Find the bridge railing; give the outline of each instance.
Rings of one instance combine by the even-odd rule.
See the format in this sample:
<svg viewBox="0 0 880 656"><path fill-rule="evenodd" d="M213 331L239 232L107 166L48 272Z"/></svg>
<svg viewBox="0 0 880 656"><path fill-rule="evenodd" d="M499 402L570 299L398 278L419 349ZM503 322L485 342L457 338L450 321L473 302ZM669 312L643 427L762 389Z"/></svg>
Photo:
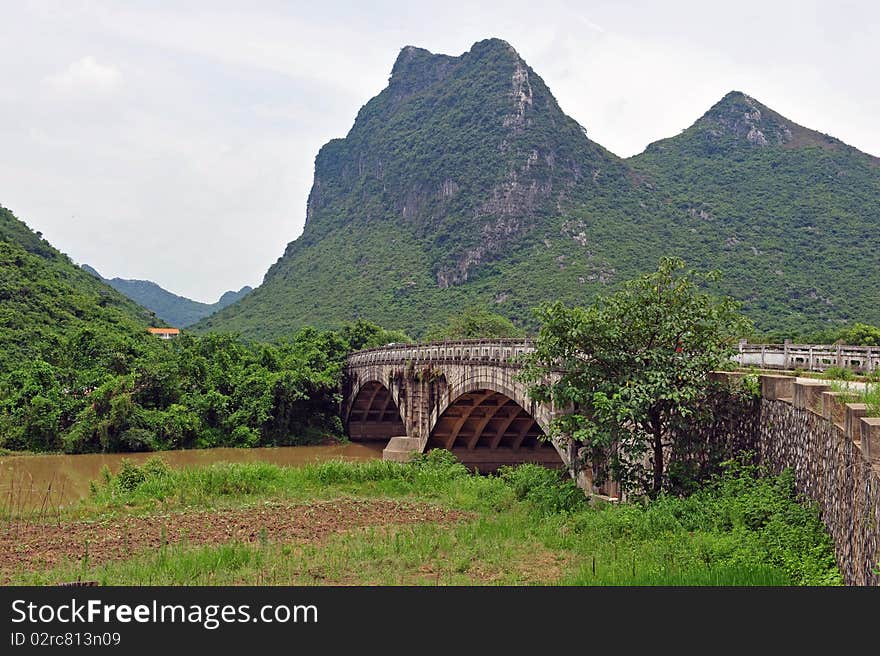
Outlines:
<svg viewBox="0 0 880 656"><path fill-rule="evenodd" d="M843 367L862 372L880 371L880 346L853 346L837 344L829 345L797 344L752 344L741 342L734 360L742 366L755 366L765 369L801 369L809 371L823 371L831 367Z"/></svg>
<svg viewBox="0 0 880 656"><path fill-rule="evenodd" d="M534 350L534 341L530 339L483 339L404 344L391 344L355 352L349 356L349 366L366 366L376 364L391 364L410 361L415 362L482 362L515 365L518 355ZM765 369L823 371L833 366L843 367L862 372L880 371L880 347L866 346L793 344L752 344L741 342L733 360L742 366L755 366Z"/></svg>
<svg viewBox="0 0 880 656"><path fill-rule="evenodd" d="M393 344L359 351L349 355L349 366L367 366L377 364L426 361L437 362L483 362L497 364L515 364L517 357L534 349L533 341L529 339L478 339L409 344Z"/></svg>

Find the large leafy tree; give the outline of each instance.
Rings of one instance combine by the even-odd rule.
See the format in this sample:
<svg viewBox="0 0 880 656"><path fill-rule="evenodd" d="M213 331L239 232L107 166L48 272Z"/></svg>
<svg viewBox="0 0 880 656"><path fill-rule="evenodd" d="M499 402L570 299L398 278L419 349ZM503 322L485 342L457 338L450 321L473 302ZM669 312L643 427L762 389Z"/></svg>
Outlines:
<svg viewBox="0 0 880 656"><path fill-rule="evenodd" d="M575 472L589 458L601 476L608 472L627 489L656 495L664 485L664 455L673 444L677 427L700 407L710 388L709 372L728 363L738 337L749 330L748 321L738 313L737 305L732 299L714 297L703 289L718 276L714 273L702 274L686 269L682 259L662 258L657 271L627 283L618 293L598 299L589 307L567 307L559 302L538 308L537 315L542 324L534 352L528 355L523 375L535 400L552 402L571 411L554 420L550 434L569 443Z"/></svg>

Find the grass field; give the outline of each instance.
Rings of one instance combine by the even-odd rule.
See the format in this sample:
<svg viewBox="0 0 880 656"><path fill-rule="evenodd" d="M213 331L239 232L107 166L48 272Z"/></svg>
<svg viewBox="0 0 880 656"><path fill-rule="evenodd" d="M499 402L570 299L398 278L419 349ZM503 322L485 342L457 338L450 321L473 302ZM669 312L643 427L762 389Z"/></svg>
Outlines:
<svg viewBox="0 0 880 656"><path fill-rule="evenodd" d="M448 452L436 451L409 465L376 461L360 463L331 462L294 468L263 464L224 464L198 469L171 470L157 459L138 467L130 465L94 485L92 497L73 515L29 520L8 516L0 551L0 574L6 583L47 584L75 581L141 585L282 584L357 585L542 584L585 585L840 585L830 541L814 508L796 498L790 473L769 477L752 468L732 465L721 478L688 498L665 497L646 503L614 504L586 499L578 489L554 472L527 464L495 476L471 476Z"/></svg>

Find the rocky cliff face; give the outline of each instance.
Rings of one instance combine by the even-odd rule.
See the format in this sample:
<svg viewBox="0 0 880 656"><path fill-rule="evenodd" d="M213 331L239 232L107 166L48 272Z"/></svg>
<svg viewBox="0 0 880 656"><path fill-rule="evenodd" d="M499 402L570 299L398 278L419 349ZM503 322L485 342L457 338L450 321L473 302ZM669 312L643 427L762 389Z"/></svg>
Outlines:
<svg viewBox="0 0 880 656"><path fill-rule="evenodd" d="M811 326L821 327L853 317L880 322L880 309L839 264L842 260L867 261L876 244L880 171L874 159L832 138L801 127L741 92L730 92L681 135L652 144L642 155L624 161L590 140L581 126L563 113L543 80L507 42L489 38L456 58L409 46L400 51L386 88L362 107L348 135L328 142L317 155L304 232L269 270L261 286L245 298L199 324L198 329L234 330L253 337L279 337L308 324L327 328L360 317L417 334L470 304L485 305L529 327L532 306L552 298L583 304L622 281L651 269L662 255L681 255L694 267L721 270L725 277L719 291L739 297L762 329ZM866 274L874 282L880 270Z"/></svg>
<svg viewBox="0 0 880 656"><path fill-rule="evenodd" d="M419 242L430 258L435 283L442 288L466 282L476 267L503 254L505 248L532 230L536 214L551 212L571 188L583 183L596 184L594 172L613 168L618 176L624 173L618 160L588 140L580 126L563 114L546 85L507 42L495 39L480 42L460 57L439 56L411 46L403 49L393 67L388 87L362 108L348 137L330 142L317 155L314 184L308 201L307 224L301 242L310 243L330 231L347 225L381 221L398 223ZM288 255L301 246L296 241L288 247ZM268 276L283 268L283 260Z"/></svg>

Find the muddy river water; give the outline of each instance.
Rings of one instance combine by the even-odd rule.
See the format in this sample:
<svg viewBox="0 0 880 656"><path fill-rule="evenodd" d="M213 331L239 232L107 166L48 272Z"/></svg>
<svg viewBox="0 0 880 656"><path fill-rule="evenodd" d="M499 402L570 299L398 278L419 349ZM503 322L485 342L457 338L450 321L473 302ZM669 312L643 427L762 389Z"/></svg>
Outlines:
<svg viewBox="0 0 880 656"><path fill-rule="evenodd" d="M124 458L137 464L157 455L174 468L202 466L220 462L267 462L285 466L294 466L335 459L356 461L382 458L382 445L341 444L326 446L306 446L267 448L223 448L169 451L154 453L138 453L27 455L0 456L0 507L8 507L37 509L43 506L57 508L72 505L89 494L89 481L99 479L103 467L107 465L114 474L118 471Z"/></svg>

